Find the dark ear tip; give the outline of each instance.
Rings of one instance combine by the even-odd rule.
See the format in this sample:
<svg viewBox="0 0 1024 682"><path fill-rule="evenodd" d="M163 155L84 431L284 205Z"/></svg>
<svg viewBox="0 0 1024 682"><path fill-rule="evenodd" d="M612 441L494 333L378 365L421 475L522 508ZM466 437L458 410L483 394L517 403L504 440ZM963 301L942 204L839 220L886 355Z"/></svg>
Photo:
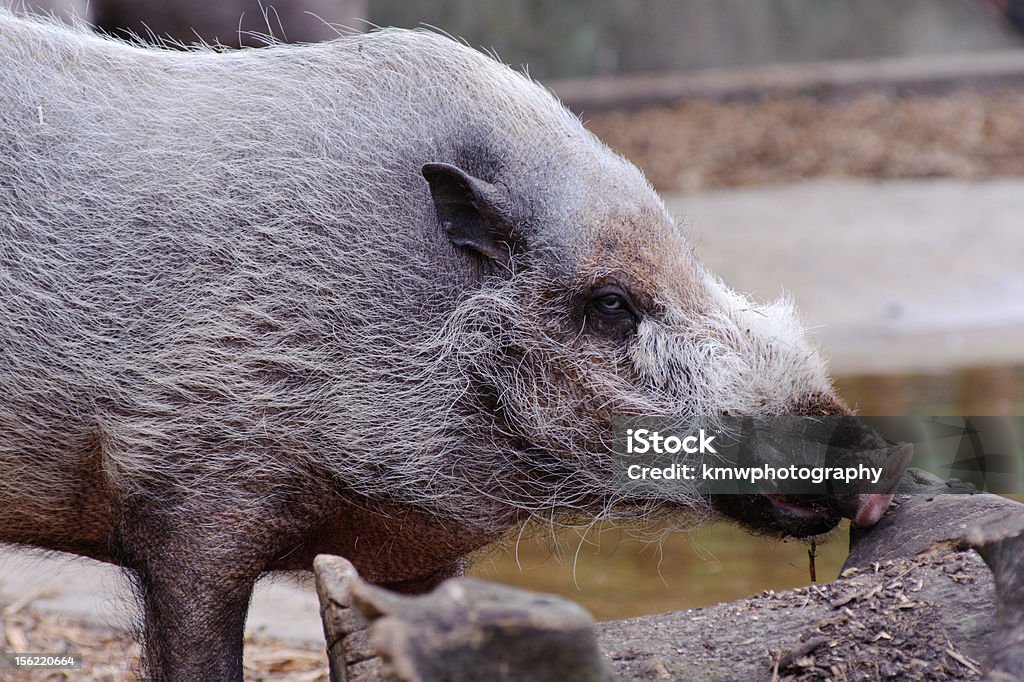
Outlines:
<svg viewBox="0 0 1024 682"><path fill-rule="evenodd" d="M436 162L430 162L425 164L421 168L421 174L428 182L432 182L437 179L444 176L450 176L454 174L458 175L458 169L448 164Z"/></svg>
<svg viewBox="0 0 1024 682"><path fill-rule="evenodd" d="M437 169L438 164L434 163L425 163L421 168L421 174L425 179L429 181L436 176L439 171L438 167Z"/></svg>

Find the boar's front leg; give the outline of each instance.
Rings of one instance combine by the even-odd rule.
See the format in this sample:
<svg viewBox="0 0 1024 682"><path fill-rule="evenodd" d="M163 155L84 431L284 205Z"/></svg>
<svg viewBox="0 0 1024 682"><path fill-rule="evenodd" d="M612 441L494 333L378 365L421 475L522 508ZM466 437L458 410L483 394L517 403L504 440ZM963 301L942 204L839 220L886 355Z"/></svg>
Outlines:
<svg viewBox="0 0 1024 682"><path fill-rule="evenodd" d="M144 678L160 682L219 680L242 680L244 626L253 587L261 572L260 551L240 541L245 538L235 529L228 534L218 534L206 529L171 527L140 515L132 515L121 525L117 542L121 563L132 571L144 616L142 637ZM209 514L196 517L196 525L210 520Z"/></svg>

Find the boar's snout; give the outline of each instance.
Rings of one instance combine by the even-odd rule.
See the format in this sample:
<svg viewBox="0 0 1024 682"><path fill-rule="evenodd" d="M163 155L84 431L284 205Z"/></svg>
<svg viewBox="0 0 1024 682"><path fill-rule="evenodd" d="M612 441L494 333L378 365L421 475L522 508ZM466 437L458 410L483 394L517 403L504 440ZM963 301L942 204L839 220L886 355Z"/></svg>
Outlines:
<svg viewBox="0 0 1024 682"><path fill-rule="evenodd" d="M869 527L878 522L888 509L895 490L913 455L913 446L909 444L891 444L853 415L841 400L831 395L815 394L793 404L790 414L797 416L838 418L829 427L834 429L829 442L841 453L833 464L840 466L855 466L882 467L881 476L868 492L832 490L826 495L784 495L776 494L715 496L712 501L719 511L754 530L773 535L804 537L822 534L834 528L842 517L849 518L857 527Z"/></svg>
<svg viewBox="0 0 1024 682"><path fill-rule="evenodd" d="M828 506L842 516L848 518L858 527L868 527L874 525L885 514L893 497L893 493L911 460L913 453L913 444L905 443L882 450L884 461L878 462L884 468L877 487L878 491L872 493L843 495L837 495L830 499Z"/></svg>

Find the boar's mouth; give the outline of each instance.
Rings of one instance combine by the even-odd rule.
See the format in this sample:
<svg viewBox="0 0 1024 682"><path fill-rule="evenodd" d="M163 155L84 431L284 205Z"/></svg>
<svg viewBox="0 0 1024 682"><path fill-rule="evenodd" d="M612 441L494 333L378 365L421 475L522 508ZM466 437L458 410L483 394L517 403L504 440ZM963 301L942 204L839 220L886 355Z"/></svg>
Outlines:
<svg viewBox="0 0 1024 682"><path fill-rule="evenodd" d="M740 523L752 532L775 536L803 538L827 533L838 525L841 516L825 504L823 498L812 499L796 496L766 495L723 495L712 497L712 504L718 512Z"/></svg>
<svg viewBox="0 0 1024 682"><path fill-rule="evenodd" d="M884 468L881 480L872 492L823 495L819 496L770 494L744 495L714 495L711 500L717 511L747 527L750 531L775 536L802 538L828 533L845 517L858 527L871 527L884 515L893 497L893 493L912 456L913 448L908 443L870 451Z"/></svg>

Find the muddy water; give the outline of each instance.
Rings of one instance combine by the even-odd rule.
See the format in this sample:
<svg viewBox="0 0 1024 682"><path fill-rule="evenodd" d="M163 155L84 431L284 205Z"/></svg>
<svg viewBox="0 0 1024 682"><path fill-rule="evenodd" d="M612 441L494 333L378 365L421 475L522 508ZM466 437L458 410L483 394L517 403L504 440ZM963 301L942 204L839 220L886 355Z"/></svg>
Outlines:
<svg viewBox="0 0 1024 682"><path fill-rule="evenodd" d="M567 596L588 608L600 621L702 606L741 598L768 589L778 590L810 584L806 543L794 541L783 542L751 536L729 524L719 523L693 530L668 532L660 541L636 539L634 530L608 525L584 530L570 529L526 539L491 552L479 561L472 573L509 584ZM942 374L841 377L837 383L840 394L862 414L876 416L915 415L997 415L1024 414L1024 367L983 367ZM835 579L847 552L847 529L844 523L828 543L817 547L816 570L819 582ZM649 533L665 530L665 526L644 529Z"/></svg>
<svg viewBox="0 0 1024 682"><path fill-rule="evenodd" d="M763 590L796 587L809 584L807 545L796 541L782 542L752 536L723 522L688 532L675 531L660 543L631 539L627 530L611 527L590 531L581 544L581 533L571 529L558 534L554 551L549 540L534 539L519 542L517 566L514 547L501 548L478 563L473 574L509 584L563 595L587 607L599 621L707 605L744 597ZM847 553L845 531L828 544L818 547L816 566L819 582L834 579Z"/></svg>

